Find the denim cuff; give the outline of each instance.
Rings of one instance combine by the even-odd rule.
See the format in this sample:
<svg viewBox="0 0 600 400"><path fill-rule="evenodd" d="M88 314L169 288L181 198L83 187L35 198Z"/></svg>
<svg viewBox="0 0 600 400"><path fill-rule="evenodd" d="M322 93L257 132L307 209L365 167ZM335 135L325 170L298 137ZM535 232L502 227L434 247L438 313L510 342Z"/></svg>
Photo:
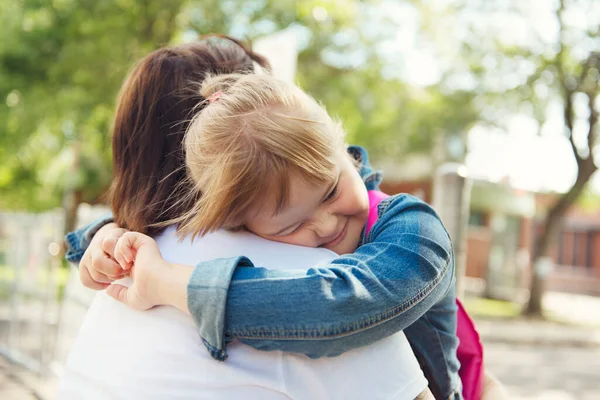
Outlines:
<svg viewBox="0 0 600 400"><path fill-rule="evenodd" d="M85 250L81 250L79 247L80 240L83 234L83 230L86 228L84 228L68 233L64 238L67 249L65 256L66 260L71 263L76 264L80 261L83 255Z"/></svg>
<svg viewBox="0 0 600 400"><path fill-rule="evenodd" d="M187 300L188 308L204 344L213 358L223 362L227 357L226 348L226 341L224 335L227 297L233 274L238 266L244 266L249 267L253 266L249 258L242 257L223 258L199 263L194 270L187 285Z"/></svg>
<svg viewBox="0 0 600 400"><path fill-rule="evenodd" d="M65 257L67 261L74 264L79 263L83 255L87 249L93 237L98 231L99 229L108 224L114 222L114 219L112 213L107 213L95 221L88 225L75 231L69 233L64 237L67 248L67 251Z"/></svg>

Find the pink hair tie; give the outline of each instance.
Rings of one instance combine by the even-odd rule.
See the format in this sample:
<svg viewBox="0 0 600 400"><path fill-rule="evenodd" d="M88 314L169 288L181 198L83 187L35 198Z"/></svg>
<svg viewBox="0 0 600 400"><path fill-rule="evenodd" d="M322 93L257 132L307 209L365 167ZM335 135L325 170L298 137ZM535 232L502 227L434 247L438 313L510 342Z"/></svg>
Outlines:
<svg viewBox="0 0 600 400"><path fill-rule="evenodd" d="M222 91L218 91L214 93L208 98L210 104L211 104L219 100L221 97L223 93Z"/></svg>

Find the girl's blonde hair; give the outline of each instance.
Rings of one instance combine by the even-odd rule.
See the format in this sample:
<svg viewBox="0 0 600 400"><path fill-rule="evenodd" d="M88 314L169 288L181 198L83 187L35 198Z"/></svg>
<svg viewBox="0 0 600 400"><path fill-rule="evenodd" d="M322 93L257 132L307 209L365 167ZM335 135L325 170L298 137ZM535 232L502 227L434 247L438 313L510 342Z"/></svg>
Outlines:
<svg viewBox="0 0 600 400"><path fill-rule="evenodd" d="M299 174L307 183L314 184L329 182L335 179L336 169L335 156L344 148L344 133L340 124L332 119L314 99L295 86L266 75L251 74L247 75L231 74L206 78L199 93L210 103L192 120L184 141L188 175L192 179L195 192L189 195L197 199L190 212L174 221L180 224L178 232L182 235L191 234L195 237L222 228L234 229L243 227L250 211L258 212L275 193L274 215L287 205L290 188L290 177L292 173Z"/></svg>

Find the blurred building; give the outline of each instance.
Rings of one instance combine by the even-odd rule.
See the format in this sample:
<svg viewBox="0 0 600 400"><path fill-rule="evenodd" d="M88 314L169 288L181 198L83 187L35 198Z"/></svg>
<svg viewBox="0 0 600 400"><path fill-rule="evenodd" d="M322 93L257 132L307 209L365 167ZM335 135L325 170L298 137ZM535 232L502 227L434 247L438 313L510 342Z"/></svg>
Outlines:
<svg viewBox="0 0 600 400"><path fill-rule="evenodd" d="M506 184L474 180L471 196L469 224L467 232L467 250L466 261L467 291L477 292L493 298L522 301L526 299L530 276L530 266L537 241L543 230L543 215L556 198L556 194L533 193L513 188ZM573 205L564 220L557 240L551 250L554 266L547 279L547 288L551 290L583 294L600 295L600 208L593 211L583 209L577 205ZM432 199L432 179L408 181L390 181L382 183L382 190L388 193L410 193L430 203Z"/></svg>

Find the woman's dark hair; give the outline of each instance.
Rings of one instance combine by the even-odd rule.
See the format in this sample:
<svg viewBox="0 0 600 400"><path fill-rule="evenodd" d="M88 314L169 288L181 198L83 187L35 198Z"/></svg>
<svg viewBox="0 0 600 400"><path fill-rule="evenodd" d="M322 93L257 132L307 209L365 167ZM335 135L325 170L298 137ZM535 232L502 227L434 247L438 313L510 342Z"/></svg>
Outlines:
<svg viewBox="0 0 600 400"><path fill-rule="evenodd" d="M182 216L194 203L194 199L184 196L189 193L184 184L186 175L185 160L182 143L192 112L197 112L204 100L198 93L198 86L208 74L254 73L254 62L268 70L268 62L235 39L221 35L211 35L200 42L156 50L141 60L129 75L122 87L118 101L113 130L113 162L114 178L109 193L109 197L115 221L124 228L152 235L156 234L162 229L152 226Z"/></svg>

